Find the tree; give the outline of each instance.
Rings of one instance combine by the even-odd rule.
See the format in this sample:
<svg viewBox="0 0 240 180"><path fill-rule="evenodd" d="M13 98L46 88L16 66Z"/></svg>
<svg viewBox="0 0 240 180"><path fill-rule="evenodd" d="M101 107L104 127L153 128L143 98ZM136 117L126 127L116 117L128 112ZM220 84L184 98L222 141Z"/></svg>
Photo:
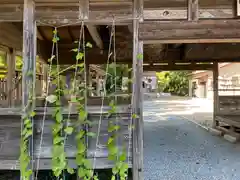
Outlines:
<svg viewBox="0 0 240 180"><path fill-rule="evenodd" d="M158 87L159 91L173 93L171 94L177 95L184 96L188 94L189 71L175 71L171 72L161 72L157 73L158 83Z"/></svg>

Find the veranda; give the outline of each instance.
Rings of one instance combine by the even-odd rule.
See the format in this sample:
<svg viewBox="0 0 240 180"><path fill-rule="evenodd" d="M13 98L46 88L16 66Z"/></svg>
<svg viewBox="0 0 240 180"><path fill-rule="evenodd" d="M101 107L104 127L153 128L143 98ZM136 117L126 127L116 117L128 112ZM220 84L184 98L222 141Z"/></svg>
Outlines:
<svg viewBox="0 0 240 180"><path fill-rule="evenodd" d="M94 77L98 83L100 75L104 79L105 74L91 65L115 63L125 64L132 67L132 97L118 97L117 110L116 114L120 114L120 146L125 142L128 146L128 162L133 171L133 180L143 180L143 141L142 94L141 79L143 70L149 71L176 70L212 70L214 75L213 81L214 97L214 127L219 127L221 121L234 128L240 127L239 117L238 96L218 97L218 62L239 62L239 52L240 22L237 18L240 14L238 1L188 0L115 0L47 0L2 0L0 4L0 39L1 51L6 52L7 62L7 75L4 95L0 97L6 100L1 111L2 148L0 152L1 159L0 164L0 169L19 169L18 159L21 124L21 115L28 115L35 108L36 115L31 120L33 127L33 135L30 136L28 145L32 164L29 168L36 172L39 169L51 169L51 157L52 137L50 127L53 122L51 115L52 109L45 107L45 100L48 90L49 78L48 74L50 66L56 62L47 60L57 55L58 64L72 65L76 63L74 48L81 49L84 43L76 44L80 37L86 42L91 42L94 46L84 53L84 73L78 76L87 85L91 84L90 77ZM111 168L115 165L108 159L108 150L105 141L108 137L107 128L109 120L102 118L102 114L107 113L110 99L106 97L91 97L87 89L87 100L84 104L90 121L96 121L95 125L87 127L87 132L94 132L98 134L98 138L86 138L87 147L86 158L93 162L95 168ZM72 168L76 168L74 157L76 152L74 136L70 135L66 143L66 155ZM15 67L16 55L20 55L23 59L22 78L16 78ZM36 67L37 55L41 61L42 69L38 79ZM13 78L22 80L17 89L13 82ZM31 108L26 108L33 93L34 98ZM76 112L70 112L71 117L76 120ZM54 31L60 40L56 39L52 42L54 38ZM69 111L62 113L68 115ZM29 77L29 72L34 75ZM22 108L17 107L22 103Z"/></svg>

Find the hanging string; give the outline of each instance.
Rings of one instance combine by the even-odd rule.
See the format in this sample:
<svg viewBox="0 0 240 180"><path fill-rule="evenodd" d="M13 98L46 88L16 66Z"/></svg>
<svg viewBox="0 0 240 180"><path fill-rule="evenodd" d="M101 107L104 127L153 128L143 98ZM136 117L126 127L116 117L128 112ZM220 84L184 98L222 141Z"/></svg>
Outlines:
<svg viewBox="0 0 240 180"><path fill-rule="evenodd" d="M37 162L36 172L35 177L36 180L38 179L38 174L40 163L40 159L42 150L43 138L45 123L47 112L47 105L48 103L45 97L44 110L42 122L40 138L39 151ZM47 79L46 96L47 98L49 91L49 87L51 82L51 78L52 62L52 58L54 55L55 45L54 41L52 45L51 59L50 63L49 68ZM54 35L54 38L56 38L56 35ZM55 30L57 29L56 27Z"/></svg>
<svg viewBox="0 0 240 180"><path fill-rule="evenodd" d="M96 156L99 140L100 133L101 131L101 127L103 112L104 100L106 93L106 88L104 84L103 88L104 94L102 98L101 105L100 116L98 124L98 128L96 140L96 146L95 144L96 149L94 153L93 168L94 170L96 166ZM108 81L107 80L107 76L108 72L107 74L109 68L109 64L111 56L111 48L112 42L113 36L112 38L113 32L113 27L111 30L110 39L108 52L108 56L106 68L105 73L104 82Z"/></svg>
<svg viewBox="0 0 240 180"><path fill-rule="evenodd" d="M78 69L78 65L79 61L77 59L76 61L74 74L73 85L70 91L70 92L73 91L73 96L76 96L76 82ZM79 38L78 47L77 53L81 52L80 51L81 45L81 39L84 33L84 22L82 22L79 34ZM70 100L68 108L68 115L66 127L68 127L70 122L69 122L72 110L72 106L71 97ZM65 146L66 140L68 135L66 134L68 133L65 133L64 142L64 148Z"/></svg>

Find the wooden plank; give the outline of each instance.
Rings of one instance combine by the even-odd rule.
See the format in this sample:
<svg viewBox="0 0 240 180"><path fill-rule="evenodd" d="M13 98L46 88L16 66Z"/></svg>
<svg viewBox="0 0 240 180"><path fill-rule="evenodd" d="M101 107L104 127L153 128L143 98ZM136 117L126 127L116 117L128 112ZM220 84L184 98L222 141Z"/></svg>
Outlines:
<svg viewBox="0 0 240 180"><path fill-rule="evenodd" d="M213 126L212 124L213 128L214 128L219 125L219 123L216 118L217 114L218 111L219 113L219 94L218 90L219 86L218 80L219 74L219 70L218 63L216 62L212 65L214 65L213 70Z"/></svg>
<svg viewBox="0 0 240 180"><path fill-rule="evenodd" d="M199 16L198 0L188 0L188 14L187 14L189 22L190 21L194 21L198 20Z"/></svg>
<svg viewBox="0 0 240 180"><path fill-rule="evenodd" d="M213 69L213 65L211 64L189 64L187 65L151 65L143 66L143 70L146 71L170 71L177 70L175 71L180 70L178 71L187 70L211 70Z"/></svg>
<svg viewBox="0 0 240 180"><path fill-rule="evenodd" d="M213 42L219 40L222 42L240 42L240 35L239 31L240 27L240 20L237 19L233 20L210 20L188 21L145 21L140 24L139 34L139 38L145 42L143 43L152 43L156 42L160 43L167 43L167 41L171 41L171 43L181 42L184 43L189 43L209 41Z"/></svg>
<svg viewBox="0 0 240 180"><path fill-rule="evenodd" d="M22 79L22 101L23 117L27 116L33 111L34 107L34 101L33 99L33 103L29 103L30 98L35 97L35 91L34 93L35 88L35 84L36 64L36 33L37 27L36 29L35 12L35 4L33 0L24 0L24 9L23 30L23 58ZM33 142L30 136L29 145L29 154L31 158L33 156L32 151L33 153L34 146ZM34 179L34 175L31 175L30 179ZM33 163L29 168L33 169Z"/></svg>

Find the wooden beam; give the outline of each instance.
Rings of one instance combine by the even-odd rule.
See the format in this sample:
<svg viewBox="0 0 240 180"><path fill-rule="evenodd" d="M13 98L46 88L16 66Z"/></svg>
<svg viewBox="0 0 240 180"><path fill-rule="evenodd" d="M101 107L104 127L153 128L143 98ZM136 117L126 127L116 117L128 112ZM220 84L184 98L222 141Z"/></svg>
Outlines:
<svg viewBox="0 0 240 180"><path fill-rule="evenodd" d="M210 42L212 43L217 40L228 42L236 41L240 42L240 20L237 19L233 20L210 20L188 21L150 21L146 21L140 24L139 34L139 38L144 41L145 44L152 43L168 43L169 41L172 43L181 43L179 42L186 43Z"/></svg>
<svg viewBox="0 0 240 180"><path fill-rule="evenodd" d="M93 25L87 25L88 30L93 39L98 47L102 50L104 49L103 44L101 37L98 32L97 27Z"/></svg>
<svg viewBox="0 0 240 180"><path fill-rule="evenodd" d="M190 21L194 21L198 20L199 16L198 5L198 0L188 0L188 20Z"/></svg>
<svg viewBox="0 0 240 180"><path fill-rule="evenodd" d="M84 1L80 1L80 10L79 7L79 3L37 3L36 12L36 19L40 26L45 24L43 23L52 24L67 24L76 23L83 19L87 22L98 24L111 24L114 17L118 25L123 23L131 24L133 12L130 8L132 6L123 6L120 4L117 6L94 6L86 0L82 0ZM156 7L153 9L142 9L143 15L140 15L146 20L150 20L154 19L159 20L172 20L187 19L187 9L184 7L164 7L160 8ZM23 10L22 4L1 4L0 9L0 22L3 21L18 22L23 20ZM232 7L223 7L217 8L207 8L199 10L199 18L206 18L210 19L217 18L233 18L234 16ZM91 10L89 10L89 6L91 6ZM85 13L85 15L82 14Z"/></svg>
<svg viewBox="0 0 240 180"><path fill-rule="evenodd" d="M23 117L28 117L28 116L34 109L34 103L35 105L34 99L36 98L33 98L33 102L29 103L30 98L35 97L35 85L36 63L36 55L37 33L35 17L35 5L34 0L24 0L24 4L23 35L23 58L22 79L22 103ZM34 157L33 156L34 143L30 140L28 145L29 149L29 153L30 157ZM34 180L34 173L30 176L30 180ZM27 168L31 169L34 165L32 164ZM31 121L32 126L34 125L33 118L31 118L32 123ZM31 163L34 163L32 160Z"/></svg>
<svg viewBox="0 0 240 180"><path fill-rule="evenodd" d="M69 33L70 38L72 41L73 43L75 40L75 38L73 34L70 26L67 27L68 31L68 35Z"/></svg>
<svg viewBox="0 0 240 180"><path fill-rule="evenodd" d="M191 71L196 70L211 70L213 69L213 65L211 64L195 64L193 65L189 64L187 65L154 65L150 66L152 65L143 66L144 71L159 71L157 72L164 71L178 71L178 70L180 71L187 70Z"/></svg>

